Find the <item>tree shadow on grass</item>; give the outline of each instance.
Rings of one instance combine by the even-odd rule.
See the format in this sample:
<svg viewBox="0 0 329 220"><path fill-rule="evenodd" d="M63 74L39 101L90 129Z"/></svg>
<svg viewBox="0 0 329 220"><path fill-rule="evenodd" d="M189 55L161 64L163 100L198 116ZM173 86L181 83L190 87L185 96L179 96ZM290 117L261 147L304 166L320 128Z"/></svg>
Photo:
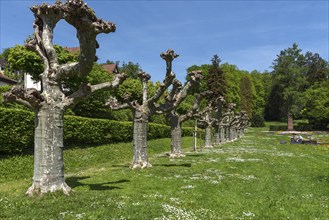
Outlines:
<svg viewBox="0 0 329 220"><path fill-rule="evenodd" d="M329 184L329 176L318 176L316 177L318 181L323 182L325 182Z"/></svg>
<svg viewBox="0 0 329 220"><path fill-rule="evenodd" d="M192 165L188 163L185 163L181 164L153 164L153 166L157 166L172 167L191 167Z"/></svg>
<svg viewBox="0 0 329 220"><path fill-rule="evenodd" d="M200 157L204 156L204 154L187 154L186 157Z"/></svg>
<svg viewBox="0 0 329 220"><path fill-rule="evenodd" d="M116 167L129 168L130 166L131 165L118 164L114 164L116 165L112 165L112 167Z"/></svg>
<svg viewBox="0 0 329 220"><path fill-rule="evenodd" d="M124 179L116 181L111 182L99 183L94 184L86 183L82 183L79 181L90 178L90 176L85 176L83 177L70 177L66 178L66 182L72 189L81 186L88 186L90 190L99 190L97 191L103 190L107 190L122 189L121 187L115 186L110 186L108 185L114 184L118 184L123 183L130 182L130 180Z"/></svg>

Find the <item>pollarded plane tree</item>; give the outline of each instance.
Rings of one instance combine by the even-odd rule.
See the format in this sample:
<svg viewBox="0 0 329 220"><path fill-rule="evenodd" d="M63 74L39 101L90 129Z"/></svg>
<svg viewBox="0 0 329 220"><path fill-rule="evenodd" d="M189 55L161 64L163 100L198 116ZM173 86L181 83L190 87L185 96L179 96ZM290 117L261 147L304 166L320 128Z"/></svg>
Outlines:
<svg viewBox="0 0 329 220"><path fill-rule="evenodd" d="M238 129L238 137L241 138L244 134L245 130L249 125L249 118L247 112L243 111L241 111L240 114L240 121Z"/></svg>
<svg viewBox="0 0 329 220"><path fill-rule="evenodd" d="M240 112L236 114L233 118L232 122L231 123L231 133L230 131L231 138L229 139L234 140L241 138L242 137L244 133L244 129L248 126L249 122L248 115L246 111L240 111Z"/></svg>
<svg viewBox="0 0 329 220"><path fill-rule="evenodd" d="M241 119L241 115L238 113L239 114L235 114L230 124L230 138L229 136L230 141L233 141L239 138L238 135L238 130L240 126Z"/></svg>
<svg viewBox="0 0 329 220"><path fill-rule="evenodd" d="M88 97L94 92L103 89L110 89L118 86L125 79L125 74L116 74L112 82L107 82L96 85L91 85L83 82L76 91L72 91L70 95L64 93L62 88L65 83L74 77L80 77L84 80L91 70L95 60L96 49L98 45L96 41L97 34L114 32L116 28L115 24L97 18L92 9L87 6L82 0L71 0L64 3L57 1L53 5L43 4L30 7L35 16L34 25L34 38L27 42L27 48L36 52L42 58L44 66L44 71L40 75L42 86L42 90L30 89L25 89L20 86L13 87L10 92L4 94L4 99L8 101L20 103L34 110L35 114L34 157L34 173L32 186L28 189L27 194L32 195L36 193L44 193L58 191L62 191L67 195L72 189L65 183L64 176L63 145L63 127L64 113L67 108L73 106L80 101ZM77 62L68 63L60 65L58 59L53 43L53 32L56 25L62 18L71 25L75 27L80 46L80 54Z"/></svg>
<svg viewBox="0 0 329 220"><path fill-rule="evenodd" d="M166 61L166 73L165 78L163 82L157 89L155 93L152 97L148 98L148 84L150 77L150 75L144 72L139 73L138 76L142 83L142 100L131 100L131 94L127 93L121 98L124 102L124 103L119 102L115 97L107 102L107 106L114 110L125 109L131 109L133 116L133 160L131 166L132 169L137 168L145 168L153 166L148 162L147 145L147 129L148 123L150 116L156 112L157 108L157 103L161 97L168 88L174 81L175 75L172 71L172 62L178 55L174 53L174 51L169 49L167 52L160 54L161 58Z"/></svg>
<svg viewBox="0 0 329 220"><path fill-rule="evenodd" d="M234 116L234 112L233 109L235 108L235 104L233 103L228 103L224 109L224 113L223 113L219 123L220 128L221 126L220 132L220 136L221 142L226 142L230 140L230 124Z"/></svg>
<svg viewBox="0 0 329 220"><path fill-rule="evenodd" d="M217 120L215 121L214 128L214 145L216 146L220 145L223 141L221 134L223 129L220 123L223 114L223 110L225 102L225 101L224 97L220 96L215 100L214 104L216 105L215 112L215 116Z"/></svg>
<svg viewBox="0 0 329 220"><path fill-rule="evenodd" d="M212 138L212 128L216 122L217 120L217 118L213 117L213 113L215 109L213 102L215 101L211 101L207 104L206 108L201 111L199 111L196 115L197 120L205 125L205 148L211 148L213 147Z"/></svg>
<svg viewBox="0 0 329 220"><path fill-rule="evenodd" d="M180 104L187 96L190 90L197 86L202 78L202 71L192 71L189 75L187 83L183 87L179 81L175 79L171 90L165 98L165 102L157 107L157 114L165 114L166 117L170 125L171 129L171 150L170 157L172 158L183 157L182 148L181 143L182 145L182 123L187 120L193 117L197 110L199 106L200 102L202 98L207 93L201 94L196 94L194 103L191 109L184 114L180 115L177 111L177 108Z"/></svg>

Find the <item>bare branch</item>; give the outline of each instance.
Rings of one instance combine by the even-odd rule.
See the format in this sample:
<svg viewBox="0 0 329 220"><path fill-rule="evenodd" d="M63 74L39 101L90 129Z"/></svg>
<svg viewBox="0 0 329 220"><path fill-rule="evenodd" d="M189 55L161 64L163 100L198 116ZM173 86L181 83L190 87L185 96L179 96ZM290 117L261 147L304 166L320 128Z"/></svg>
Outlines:
<svg viewBox="0 0 329 220"><path fill-rule="evenodd" d="M66 107L71 106L75 104L80 101L85 99L92 95L92 93L99 90L108 88L112 88L112 89L118 86L126 77L126 76L123 72L122 74L119 74L115 75L115 77L111 82L107 82L95 85L92 85L84 83L80 85L79 89L69 96L65 98L64 105Z"/></svg>
<svg viewBox="0 0 329 220"><path fill-rule="evenodd" d="M153 97L151 97L148 101L149 104L157 102L163 94L168 87L172 84L174 79L175 79L175 75L172 71L172 62L175 58L179 56L180 55L175 54L173 50L169 49L168 48L167 52L163 53L160 54L160 57L166 61L166 74L165 78L163 82L157 90Z"/></svg>
<svg viewBox="0 0 329 220"><path fill-rule="evenodd" d="M172 72L172 61L180 55L174 53L174 51L170 49L169 49L165 52L160 54L160 57L166 61L166 76L171 74Z"/></svg>
<svg viewBox="0 0 329 220"><path fill-rule="evenodd" d="M223 114L219 122L221 126L222 125L228 126L231 122L234 116L234 112L233 110L236 105L237 104L232 103L228 103L227 106L226 110Z"/></svg>
<svg viewBox="0 0 329 220"><path fill-rule="evenodd" d="M180 116L180 121L183 122L197 115L197 113L198 113L201 101L204 97L212 93L211 91L208 91L198 94L195 95L195 100L192 106L192 110L191 108L186 114Z"/></svg>
<svg viewBox="0 0 329 220"><path fill-rule="evenodd" d="M138 72L138 77L139 77L142 83L142 98L144 104L147 101L148 91L147 85L150 78L151 78L150 75L144 72L140 72L139 74Z"/></svg>
<svg viewBox="0 0 329 220"><path fill-rule="evenodd" d="M24 105L28 107L33 109L37 109L41 107L43 101L44 103L45 99L40 93L38 90L32 88L30 89L25 90L22 86L15 86L8 92L4 93L4 101L7 102L16 102Z"/></svg>
<svg viewBox="0 0 329 220"><path fill-rule="evenodd" d="M35 43L38 48L37 50L42 58L47 58L49 68L54 69L58 64L57 55L52 42L53 36L53 30L59 20L63 18L62 3L58 2L52 5L44 4L40 5L36 5L30 8L33 13L34 13L35 17L34 27L35 33Z"/></svg>
<svg viewBox="0 0 329 220"><path fill-rule="evenodd" d="M80 66L78 62L74 62L70 63L58 66L56 77L56 81L59 82L60 82L68 78L73 78L71 77L78 76L80 73Z"/></svg>
<svg viewBox="0 0 329 220"><path fill-rule="evenodd" d="M166 98L166 102L173 102L174 100L175 95L182 89L182 85L181 82L178 81L180 80L174 79L172 84L172 88L170 92L167 96Z"/></svg>
<svg viewBox="0 0 329 220"><path fill-rule="evenodd" d="M130 105L126 103L122 103L124 104L118 102L118 100L114 97L112 97L112 98L108 100L105 104L107 106L111 109L114 110L126 109L130 108Z"/></svg>
<svg viewBox="0 0 329 220"><path fill-rule="evenodd" d="M149 99L148 100L149 103L153 103L157 102L166 90L172 83L175 78L175 74L174 73L170 73L172 74L166 75L166 77L163 82L159 87L154 95Z"/></svg>
<svg viewBox="0 0 329 220"><path fill-rule="evenodd" d="M93 64L95 60L96 49L98 45L96 41L96 36L101 33L106 33L115 32L116 28L115 24L97 18L93 10L87 6L88 5L81 0L71 0L62 5L62 9L64 12L64 19L70 24L74 26L77 30L77 36L79 40L80 45L79 66L80 74L83 78L91 71Z"/></svg>
<svg viewBox="0 0 329 220"><path fill-rule="evenodd" d="M128 76L124 73L120 73L122 74L116 74L114 80L113 78L112 82L107 82L91 86L91 91L92 93L99 90L106 89L113 89L119 86L127 77Z"/></svg>
<svg viewBox="0 0 329 220"><path fill-rule="evenodd" d="M190 79L185 85L181 91L175 96L175 101L173 104L173 108L177 108L180 103L185 99L188 94L188 91L198 85L200 81L203 77L202 75L202 71L191 71L193 72L189 73Z"/></svg>

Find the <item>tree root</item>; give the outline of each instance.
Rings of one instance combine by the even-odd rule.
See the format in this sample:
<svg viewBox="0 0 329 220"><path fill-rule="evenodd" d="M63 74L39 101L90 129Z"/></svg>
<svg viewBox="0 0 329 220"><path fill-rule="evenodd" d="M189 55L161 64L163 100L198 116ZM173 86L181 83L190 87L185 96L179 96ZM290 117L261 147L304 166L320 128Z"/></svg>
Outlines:
<svg viewBox="0 0 329 220"><path fill-rule="evenodd" d="M186 156L180 152L176 152L178 153L170 153L169 157L174 159L175 158L181 158Z"/></svg>
<svg viewBox="0 0 329 220"><path fill-rule="evenodd" d="M42 195L47 193L51 193L59 191L62 191L65 195L69 195L74 191L64 182L61 184L57 185L53 185L41 186L43 185L33 183L31 187L27 190L26 195L27 195L31 197L35 195Z"/></svg>
<svg viewBox="0 0 329 220"><path fill-rule="evenodd" d="M148 161L139 161L137 162L133 162L130 167L132 169L141 169L153 167L152 166Z"/></svg>

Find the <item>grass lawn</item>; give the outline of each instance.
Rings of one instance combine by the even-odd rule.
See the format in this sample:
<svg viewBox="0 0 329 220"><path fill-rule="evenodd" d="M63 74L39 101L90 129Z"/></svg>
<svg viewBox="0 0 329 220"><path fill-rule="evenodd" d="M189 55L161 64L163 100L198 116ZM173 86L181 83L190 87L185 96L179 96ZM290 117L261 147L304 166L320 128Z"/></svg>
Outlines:
<svg viewBox="0 0 329 220"><path fill-rule="evenodd" d="M66 182L76 191L70 196L66 196L61 193L56 193L39 197L30 198L24 195L31 183L33 168L33 156L22 156L0 159L0 219L163 219L316 219L329 219L329 146L279 144L281 139L289 143L289 136L266 132L266 128L250 128L242 139L232 143L226 143L220 147L209 150L200 150L195 153L191 152L193 144L192 138L184 138L183 143L185 147L186 157L178 159L169 159L164 153L169 151L170 139L162 139L149 141L149 149L150 161L153 167L145 170L132 170L128 169L132 156L132 147L130 143L123 143L89 148L65 150Z"/></svg>

